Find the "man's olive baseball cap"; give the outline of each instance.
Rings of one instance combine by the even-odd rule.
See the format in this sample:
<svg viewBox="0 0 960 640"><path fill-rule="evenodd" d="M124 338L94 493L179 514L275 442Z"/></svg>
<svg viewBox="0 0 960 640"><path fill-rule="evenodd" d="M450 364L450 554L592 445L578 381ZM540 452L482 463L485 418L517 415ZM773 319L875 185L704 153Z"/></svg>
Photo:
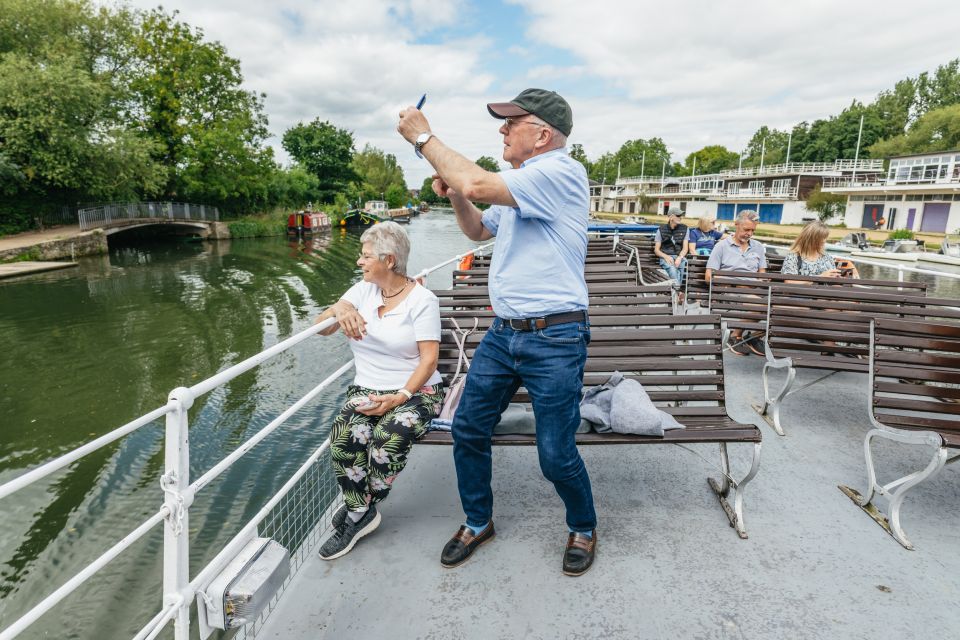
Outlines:
<svg viewBox="0 0 960 640"><path fill-rule="evenodd" d="M570 135L572 128L572 111L566 100L555 92L536 88L530 88L523 91L515 98L509 102L487 104L488 111L493 117L501 119L531 114L536 116L554 127L565 135Z"/></svg>

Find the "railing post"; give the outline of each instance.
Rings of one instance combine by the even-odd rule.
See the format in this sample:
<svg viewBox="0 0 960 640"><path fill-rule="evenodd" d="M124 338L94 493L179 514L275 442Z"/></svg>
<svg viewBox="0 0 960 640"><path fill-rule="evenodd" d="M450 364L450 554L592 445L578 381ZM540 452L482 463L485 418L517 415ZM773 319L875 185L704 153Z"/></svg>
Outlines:
<svg viewBox="0 0 960 640"><path fill-rule="evenodd" d="M188 597L189 581L189 508L194 496L190 490L189 461L188 411L194 399L189 389L181 387L170 392L168 400L177 404L177 409L167 414L165 437L165 471L161 479L161 486L165 495L165 505L170 509L164 528L163 569L163 604L165 608L175 603L182 597L178 612L174 618L174 640L189 640L190 626L190 609L192 598Z"/></svg>

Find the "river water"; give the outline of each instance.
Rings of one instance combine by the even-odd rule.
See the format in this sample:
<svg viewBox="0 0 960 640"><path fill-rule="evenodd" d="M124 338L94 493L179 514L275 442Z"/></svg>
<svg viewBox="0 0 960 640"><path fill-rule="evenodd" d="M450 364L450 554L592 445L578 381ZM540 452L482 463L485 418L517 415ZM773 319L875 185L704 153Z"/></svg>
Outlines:
<svg viewBox="0 0 960 640"><path fill-rule="evenodd" d="M360 276L354 262L359 252L359 233L337 230L305 244L275 238L196 243L139 240L122 245L114 238L109 256L81 259L79 268L0 282L0 483L163 405L171 388L192 385L303 329ZM157 481L163 469L163 424L161 420L0 502L0 629L6 626L153 513L164 501ZM197 478L349 358L349 349L341 335L311 340L200 399L191 410L191 478ZM350 379L348 374L201 493L191 511L192 575L264 504L324 439ZM161 608L161 527L151 535L131 548L31 629L24 637L127 639ZM476 246L463 237L450 213L434 212L415 218L408 228L412 241L411 273ZM960 298L960 281L908 273L931 283L930 295ZM428 278L428 287L447 288L452 266ZM862 276L896 278L894 269L864 266Z"/></svg>
<svg viewBox="0 0 960 640"><path fill-rule="evenodd" d="M317 314L358 279L359 232L336 230L304 245L278 238L195 243L139 240L112 247L108 256L80 259L78 268L0 282L0 482L6 481L164 404L171 388L192 385L310 326ZM0 502L0 629L5 627L160 508L164 497L157 482L163 468L163 424L161 420ZM194 480L351 357L342 335L310 340L198 400L191 411L191 476ZM194 575L276 491L322 441L352 375L347 375L202 492L191 510L191 570ZM162 527L127 551L28 631L23 637L129 639L160 607ZM451 214L432 212L415 218L408 227L412 245L409 269L412 273L476 246L461 234ZM428 278L428 287L449 287L451 266Z"/></svg>

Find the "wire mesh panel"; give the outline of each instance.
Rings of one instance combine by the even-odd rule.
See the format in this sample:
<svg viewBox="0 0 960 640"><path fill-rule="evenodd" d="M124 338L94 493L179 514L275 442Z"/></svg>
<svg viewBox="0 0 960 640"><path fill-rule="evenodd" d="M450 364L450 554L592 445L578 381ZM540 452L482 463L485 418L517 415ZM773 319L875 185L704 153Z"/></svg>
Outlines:
<svg viewBox="0 0 960 640"><path fill-rule="evenodd" d="M256 637L258 631L275 607L293 578L320 541L321 537L330 525L330 517L341 501L340 495L328 454L324 454L314 463L294 487L260 524L257 531L260 536L272 538L290 551L291 561L290 576L261 615L251 624L241 629L235 637L240 639Z"/></svg>

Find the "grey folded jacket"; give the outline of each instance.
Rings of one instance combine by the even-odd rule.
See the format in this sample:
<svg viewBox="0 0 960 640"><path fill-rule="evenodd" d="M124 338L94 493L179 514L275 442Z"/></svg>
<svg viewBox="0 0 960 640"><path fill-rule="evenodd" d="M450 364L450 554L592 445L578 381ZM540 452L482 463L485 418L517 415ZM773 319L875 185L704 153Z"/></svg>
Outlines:
<svg viewBox="0 0 960 640"><path fill-rule="evenodd" d="M657 408L653 403L641 384L635 380L627 379L619 372L616 372L602 385L592 387L586 390L580 406L581 417L593 424L598 433L611 432L662 437L666 430L686 428L669 414Z"/></svg>

